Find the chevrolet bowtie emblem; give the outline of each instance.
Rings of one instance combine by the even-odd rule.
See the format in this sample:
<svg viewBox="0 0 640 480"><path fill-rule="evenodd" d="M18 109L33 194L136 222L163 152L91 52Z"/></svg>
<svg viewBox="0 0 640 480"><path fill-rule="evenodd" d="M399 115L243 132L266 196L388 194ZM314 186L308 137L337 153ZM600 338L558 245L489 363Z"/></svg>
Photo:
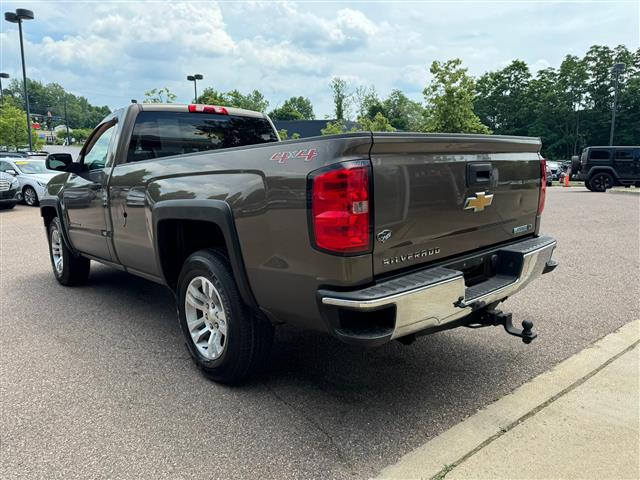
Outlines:
<svg viewBox="0 0 640 480"><path fill-rule="evenodd" d="M475 212L483 211L487 207L491 205L493 200L494 194L487 194L484 192L477 192L474 197L468 197L465 201L464 210L471 209Z"/></svg>

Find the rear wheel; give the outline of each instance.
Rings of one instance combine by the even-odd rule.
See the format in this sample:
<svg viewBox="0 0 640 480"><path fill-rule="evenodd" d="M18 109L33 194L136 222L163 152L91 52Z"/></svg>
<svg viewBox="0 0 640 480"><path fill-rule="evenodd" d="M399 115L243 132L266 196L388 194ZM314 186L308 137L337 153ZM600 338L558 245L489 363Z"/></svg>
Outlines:
<svg viewBox="0 0 640 480"><path fill-rule="evenodd" d="M39 202L38 196L34 188L30 186L26 186L23 191L24 200L27 205L30 206L37 206Z"/></svg>
<svg viewBox="0 0 640 480"><path fill-rule="evenodd" d="M593 189L590 183L589 184L589 180L585 180L584 184L587 189L591 191L593 191Z"/></svg>
<svg viewBox="0 0 640 480"><path fill-rule="evenodd" d="M58 282L66 286L80 285L86 283L90 270L90 260L83 257L75 256L67 247L63 240L61 226L58 218L56 216L51 222L49 226L49 246L50 256L54 274Z"/></svg>
<svg viewBox="0 0 640 480"><path fill-rule="evenodd" d="M11 209L12 209L15 207L16 203L0 203L0 210Z"/></svg>
<svg viewBox="0 0 640 480"><path fill-rule="evenodd" d="M604 172L593 174L589 180L591 186L591 190L597 192L604 192L614 186L614 181L613 177L609 174Z"/></svg>
<svg viewBox="0 0 640 480"><path fill-rule="evenodd" d="M267 319L250 311L242 301L228 261L224 253L218 250L207 249L196 252L187 259L182 269L178 282L177 304L180 325L186 340L187 347L196 365L212 380L227 384L238 384L265 365L268 359L273 338L273 327Z"/></svg>

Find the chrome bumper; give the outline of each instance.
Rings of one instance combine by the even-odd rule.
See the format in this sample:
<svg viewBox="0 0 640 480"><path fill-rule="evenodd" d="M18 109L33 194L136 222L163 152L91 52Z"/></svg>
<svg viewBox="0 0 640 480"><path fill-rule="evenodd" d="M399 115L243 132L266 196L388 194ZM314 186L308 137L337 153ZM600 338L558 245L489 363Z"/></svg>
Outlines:
<svg viewBox="0 0 640 480"><path fill-rule="evenodd" d="M511 296L539 276L554 269L557 264L550 259L557 242L551 237L538 237L513 244L492 252L497 256L497 274L484 282L470 287L466 287L463 272L444 267L436 267L415 272L354 292L334 292L325 290L319 291L321 302L324 306L364 312L372 312L389 307L395 307L395 324L386 334L379 330L377 334L389 340L443 325L462 318L484 306ZM338 326L335 331L339 336L358 335L352 331L343 333ZM367 331L367 339L371 339L371 334Z"/></svg>

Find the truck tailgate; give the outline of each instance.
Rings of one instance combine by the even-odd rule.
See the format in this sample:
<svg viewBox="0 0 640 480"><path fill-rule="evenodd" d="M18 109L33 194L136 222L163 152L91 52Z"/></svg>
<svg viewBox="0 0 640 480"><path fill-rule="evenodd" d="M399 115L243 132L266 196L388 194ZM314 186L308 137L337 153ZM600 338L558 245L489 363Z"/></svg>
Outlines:
<svg viewBox="0 0 640 480"><path fill-rule="evenodd" d="M469 135L435 134L384 134L374 133L371 154L374 190L374 234L373 267L374 275L379 275L468 252L531 234L536 230L537 212L541 185L540 142L537 138Z"/></svg>

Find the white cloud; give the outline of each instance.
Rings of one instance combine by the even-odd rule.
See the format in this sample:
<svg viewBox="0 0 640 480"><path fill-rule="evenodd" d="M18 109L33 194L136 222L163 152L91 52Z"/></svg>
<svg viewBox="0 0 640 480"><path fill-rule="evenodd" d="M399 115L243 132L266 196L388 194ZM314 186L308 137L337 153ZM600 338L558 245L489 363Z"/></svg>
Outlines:
<svg viewBox="0 0 640 480"><path fill-rule="evenodd" d="M187 74L202 73L206 79L197 86L246 91L260 89L274 106L292 95L309 95L320 118L332 111L329 81L335 74L349 79L352 85L374 85L383 97L393 88L401 88L417 101L422 99L421 92L429 78L428 68L432 61L460 57L473 75L501 67L518 57L529 64L533 72L547 66L557 66L566 54L583 55L591 44L624 45L634 49L638 47L637 24L628 20L638 17L640 6L630 3L589 4L520 2L498 3L390 2L386 3L284 2L134 2L40 2L3 0L3 9L26 8L34 10L36 19L24 25L28 75L43 82L56 82L97 104L121 105L155 87L168 87L177 93L179 101L191 101L193 86L184 79ZM19 48L16 27L2 21L0 28L0 69L21 78Z"/></svg>

